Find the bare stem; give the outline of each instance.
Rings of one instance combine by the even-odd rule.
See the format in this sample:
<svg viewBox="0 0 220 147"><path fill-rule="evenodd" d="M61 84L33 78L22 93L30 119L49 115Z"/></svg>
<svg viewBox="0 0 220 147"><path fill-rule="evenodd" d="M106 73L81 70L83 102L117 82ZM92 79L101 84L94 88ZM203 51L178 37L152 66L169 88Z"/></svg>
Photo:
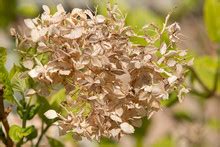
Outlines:
<svg viewBox="0 0 220 147"><path fill-rule="evenodd" d="M2 123L6 133L7 137L6 140L7 138L6 145L7 147L11 147L13 146L13 142L9 136L9 128L10 130L9 124L7 118L8 113L6 112L4 106L3 96L4 90L3 92L3 88L0 84L0 120Z"/></svg>

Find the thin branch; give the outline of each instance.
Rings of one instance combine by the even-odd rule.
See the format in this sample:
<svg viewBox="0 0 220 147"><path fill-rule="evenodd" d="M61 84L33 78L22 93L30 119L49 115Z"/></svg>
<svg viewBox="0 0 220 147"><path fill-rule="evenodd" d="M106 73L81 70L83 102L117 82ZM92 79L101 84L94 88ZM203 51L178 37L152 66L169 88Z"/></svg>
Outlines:
<svg viewBox="0 0 220 147"><path fill-rule="evenodd" d="M35 147L39 147L40 143L41 139L42 140L44 134L45 136L45 134L49 128L50 128L51 124L47 124L47 125L44 129L43 125L44 127L43 123L44 124L42 121L42 127L41 134L35 146Z"/></svg>
<svg viewBox="0 0 220 147"><path fill-rule="evenodd" d="M213 96L215 94L218 87L218 83L220 71L220 55L218 55L217 64L216 72L215 75L213 88L211 92L210 91L210 96Z"/></svg>
<svg viewBox="0 0 220 147"><path fill-rule="evenodd" d="M199 83L202 87L207 93L210 93L211 91L205 84L198 75L194 69L195 68L189 67L188 68L194 76Z"/></svg>
<svg viewBox="0 0 220 147"><path fill-rule="evenodd" d="M5 130L7 136L7 140L6 145L7 147L11 147L13 146L13 142L9 136L9 128L10 130L9 124L7 118L8 113L5 111L3 97L3 93L4 93L2 85L0 85L0 120L2 123Z"/></svg>

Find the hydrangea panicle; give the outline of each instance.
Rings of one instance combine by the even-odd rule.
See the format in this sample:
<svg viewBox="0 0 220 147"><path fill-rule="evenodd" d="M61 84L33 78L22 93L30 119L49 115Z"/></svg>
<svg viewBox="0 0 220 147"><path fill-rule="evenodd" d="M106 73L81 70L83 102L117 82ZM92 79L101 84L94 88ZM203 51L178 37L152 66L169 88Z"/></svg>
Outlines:
<svg viewBox="0 0 220 147"><path fill-rule="evenodd" d="M50 118L60 117L58 124L62 133L73 132L74 136L83 137L94 140L98 140L102 137L106 137L115 139L119 139L126 134L130 134L134 132L134 127L140 127L142 117L151 117L153 113L161 109L160 100L169 98L170 93L176 91L180 100L182 100L182 95L188 91L183 82L186 71L185 67L191 63L185 50L181 50L176 47L176 43L179 39L180 26L176 23L167 26L169 14L162 29L152 24L143 27L141 31L143 35L136 34L131 27L125 25L125 18L117 7L108 5L108 16L95 15L89 10L84 10L76 8L69 13L64 10L62 5L57 5L57 13L51 14L49 7L44 5L43 8L44 12L37 18L24 20L27 30L23 33L18 33L12 28L11 33L18 39L17 50L21 53L23 66L26 68L28 75L36 81L40 85L35 90L37 94L46 96L49 94L45 90L48 85L54 85L61 84L66 90L66 99L60 106L68 113L64 115L51 111L44 114ZM140 45L132 42L130 38L140 38L146 41L146 45ZM33 53L29 54L29 49L34 49ZM149 30L155 32L148 35ZM50 117L51 112L54 116Z"/></svg>

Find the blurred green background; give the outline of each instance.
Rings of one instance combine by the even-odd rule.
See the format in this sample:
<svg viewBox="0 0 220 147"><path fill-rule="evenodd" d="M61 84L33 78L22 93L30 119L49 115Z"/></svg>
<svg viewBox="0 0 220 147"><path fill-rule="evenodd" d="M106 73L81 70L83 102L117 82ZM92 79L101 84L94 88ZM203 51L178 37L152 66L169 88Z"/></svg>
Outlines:
<svg viewBox="0 0 220 147"><path fill-rule="evenodd" d="M107 139L103 139L100 144L85 140L76 143L68 136L58 137L58 133L56 129L48 132L52 136L57 137L66 146L78 146L91 147L95 146L108 147L116 146L127 147L220 147L220 85L220 78L216 78L220 74L216 71L218 67L218 56L220 48L220 0L116 0L112 3L117 3L124 14L127 15L126 23L137 30L147 23L153 23L161 26L167 14L173 12L169 23L177 21L180 25L182 29L182 33L181 40L178 44L179 48L188 49L189 53L195 57L193 68L197 75L209 89L213 89L213 82L218 86L215 94L210 96L205 95L201 86L195 80L193 74L189 73L187 80L188 85L192 88L191 93L186 96L185 100L181 103L176 103L176 95L171 95L170 100L163 102L164 107L149 120L145 119L141 128L137 128L134 134L130 136L123 137L119 143ZM42 11L41 5L45 4L51 7L52 10L55 10L57 4L62 3L66 10L69 11L76 7L94 10L97 8L98 12L105 15L106 13L106 0L0 0L0 45L8 49L8 56L7 68L10 69L17 60L17 55L13 50L15 47L15 43L9 32L10 28L24 25L23 19L37 17ZM10 116L11 121L17 121L15 116ZM38 122L37 117L34 123ZM46 142L41 144L46 146Z"/></svg>

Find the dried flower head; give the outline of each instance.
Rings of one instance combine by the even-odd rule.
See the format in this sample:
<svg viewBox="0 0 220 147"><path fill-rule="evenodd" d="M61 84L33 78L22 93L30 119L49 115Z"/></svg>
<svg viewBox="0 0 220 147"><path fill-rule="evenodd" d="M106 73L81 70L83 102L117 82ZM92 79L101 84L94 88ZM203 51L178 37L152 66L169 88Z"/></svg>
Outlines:
<svg viewBox="0 0 220 147"><path fill-rule="evenodd" d="M21 53L23 66L27 69L29 76L38 82L39 86L35 89L38 95L47 95L46 86L61 84L66 90L66 99L61 105L63 109L68 113L64 114L59 113L60 120L57 121L62 133L72 132L75 136L98 140L102 137L118 139L126 134L130 134L134 132L134 127L140 127L142 122L142 117L149 117L161 108L160 99L169 99L169 93L176 91L180 100L183 94L188 92L188 89L184 87L183 83L185 71L185 66L192 62L188 60L187 51L176 49L176 42L179 38L178 34L180 30L178 22L167 26L168 16L166 19L162 29L159 28L152 24L143 27L141 35L136 34L131 27L125 25L125 18L117 7L108 5L108 16L95 15L89 10L84 10L76 8L70 13L66 12L61 5L57 5L57 12L51 15L49 7L43 5L44 12L37 18L24 20L27 29L26 33L18 33L14 30L10 31L18 39L17 50ZM141 39L145 40L145 45L139 45L132 42L131 39Z"/></svg>

